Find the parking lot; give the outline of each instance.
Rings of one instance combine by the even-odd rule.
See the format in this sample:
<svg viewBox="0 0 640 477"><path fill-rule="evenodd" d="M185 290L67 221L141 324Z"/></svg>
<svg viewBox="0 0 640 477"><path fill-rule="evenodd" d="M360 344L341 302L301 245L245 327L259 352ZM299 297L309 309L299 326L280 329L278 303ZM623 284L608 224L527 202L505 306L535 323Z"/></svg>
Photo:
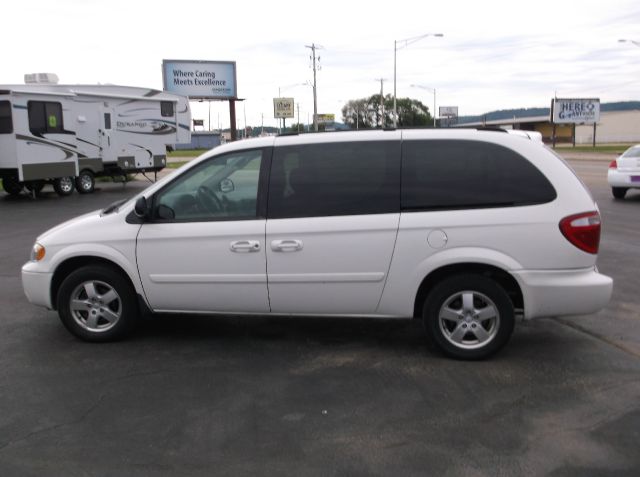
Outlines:
<svg viewBox="0 0 640 477"><path fill-rule="evenodd" d="M57 223L131 195L145 187L143 180L123 185L100 183L95 194L62 198L46 188L42 198L0 196L1 238L0 265L0 476L83 475L473 475L588 475L635 476L640 474L640 302L637 273L640 268L640 192L630 191L624 201L613 200L606 182L607 160L570 160L599 203L604 223L598 267L615 280L613 298L606 309L595 315L519 323L508 347L488 362L457 362L428 351L419 321L312 318L163 316L150 318L140 332L127 341L101 345L84 343L72 337L60 324L56 314L30 305L22 293L20 270L37 235Z"/></svg>

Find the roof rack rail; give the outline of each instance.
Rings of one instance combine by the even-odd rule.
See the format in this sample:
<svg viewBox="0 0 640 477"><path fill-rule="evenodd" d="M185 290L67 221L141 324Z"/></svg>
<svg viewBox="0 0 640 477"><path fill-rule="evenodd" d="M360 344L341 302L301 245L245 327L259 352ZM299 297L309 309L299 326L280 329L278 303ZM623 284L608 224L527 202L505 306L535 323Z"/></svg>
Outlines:
<svg viewBox="0 0 640 477"><path fill-rule="evenodd" d="M504 129L499 127L483 126L481 127L476 127L475 129L479 131L487 131L502 132L507 133L507 130Z"/></svg>

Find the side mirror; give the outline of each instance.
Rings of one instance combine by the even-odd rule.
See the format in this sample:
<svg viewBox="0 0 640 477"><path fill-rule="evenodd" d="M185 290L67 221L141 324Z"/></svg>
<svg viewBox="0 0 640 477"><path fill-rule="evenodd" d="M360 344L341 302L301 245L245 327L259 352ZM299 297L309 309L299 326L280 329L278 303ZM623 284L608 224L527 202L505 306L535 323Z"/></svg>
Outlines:
<svg viewBox="0 0 640 477"><path fill-rule="evenodd" d="M136 200L134 208L134 212L137 217L141 219L147 218L149 213L149 207L146 199L143 195Z"/></svg>

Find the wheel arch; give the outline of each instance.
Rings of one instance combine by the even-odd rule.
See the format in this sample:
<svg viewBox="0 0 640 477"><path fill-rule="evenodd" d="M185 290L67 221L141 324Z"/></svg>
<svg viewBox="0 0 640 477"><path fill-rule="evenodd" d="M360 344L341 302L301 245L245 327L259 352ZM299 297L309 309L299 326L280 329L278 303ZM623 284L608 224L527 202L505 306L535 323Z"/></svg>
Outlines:
<svg viewBox="0 0 640 477"><path fill-rule="evenodd" d="M52 277L50 290L52 309L57 310L57 297L60 287L66 276L79 268L90 265L98 265L107 266L123 276L128 282L135 294L141 296L137 287L131 277L123 267L113 261L103 257L82 255L71 257L66 259L57 266Z"/></svg>
<svg viewBox="0 0 640 477"><path fill-rule="evenodd" d="M516 279L510 273L503 269L496 266L482 263L458 263L443 266L432 271L422 280L415 296L413 316L416 318L422 317L422 307L427 296L436 284L448 277L459 274L473 274L487 277L497 282L508 294L516 310L522 310L524 306L524 301L521 287Z"/></svg>

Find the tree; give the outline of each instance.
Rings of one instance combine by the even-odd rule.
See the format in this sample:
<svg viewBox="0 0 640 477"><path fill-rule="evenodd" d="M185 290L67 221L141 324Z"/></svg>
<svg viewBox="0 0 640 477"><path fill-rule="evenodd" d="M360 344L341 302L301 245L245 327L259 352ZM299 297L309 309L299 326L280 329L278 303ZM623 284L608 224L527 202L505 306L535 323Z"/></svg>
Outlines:
<svg viewBox="0 0 640 477"><path fill-rule="evenodd" d="M393 125L393 96L389 94L384 97L384 122L382 119L382 113L380 103L380 94L375 94L370 97L348 101L342 109L342 114L343 122L353 129L369 129L379 127L387 127ZM417 100L406 98L397 98L398 122L398 127L428 126L432 124L433 119L427 106Z"/></svg>

